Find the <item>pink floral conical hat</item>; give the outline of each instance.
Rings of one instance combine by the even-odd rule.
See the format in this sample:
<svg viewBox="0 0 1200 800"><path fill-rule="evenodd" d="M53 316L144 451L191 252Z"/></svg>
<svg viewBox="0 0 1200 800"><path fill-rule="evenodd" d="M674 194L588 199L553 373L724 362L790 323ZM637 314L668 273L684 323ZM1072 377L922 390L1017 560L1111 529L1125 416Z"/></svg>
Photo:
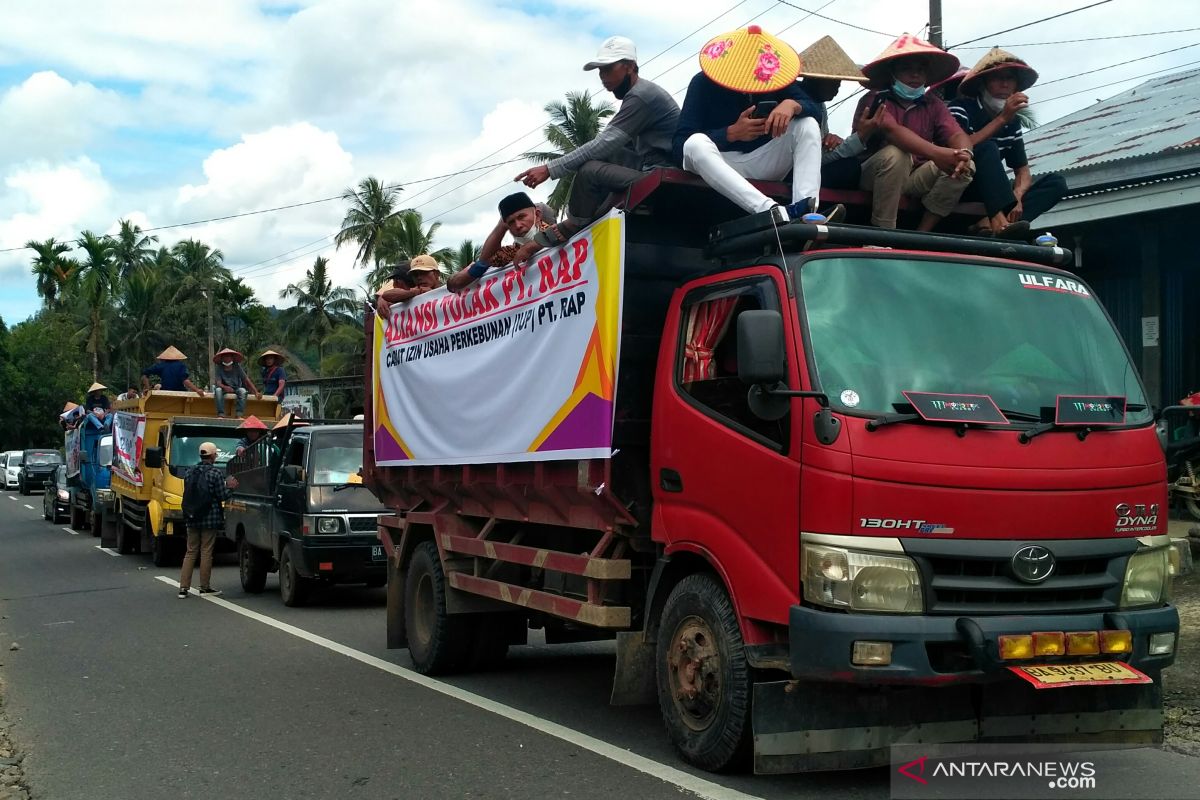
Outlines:
<svg viewBox="0 0 1200 800"><path fill-rule="evenodd" d="M756 24L746 28L721 35L709 41L701 50L699 56L701 70L711 80L721 86L738 92L763 93L776 91L790 85L799 76L801 65L800 58L792 47L777 37L766 33Z"/></svg>

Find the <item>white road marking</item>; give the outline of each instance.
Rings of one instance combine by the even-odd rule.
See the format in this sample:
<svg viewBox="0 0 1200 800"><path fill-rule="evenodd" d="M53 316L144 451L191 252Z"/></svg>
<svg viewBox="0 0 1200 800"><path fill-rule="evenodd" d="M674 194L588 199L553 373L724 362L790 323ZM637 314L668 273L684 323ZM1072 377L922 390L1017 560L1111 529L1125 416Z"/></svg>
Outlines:
<svg viewBox="0 0 1200 800"><path fill-rule="evenodd" d="M94 545L95 549L99 550L104 553L111 556L118 557L122 554L109 548L106 548L99 545Z"/></svg>
<svg viewBox="0 0 1200 800"><path fill-rule="evenodd" d="M10 500L17 501L18 499L16 495L10 495L8 496Z"/></svg>
<svg viewBox="0 0 1200 800"><path fill-rule="evenodd" d="M24 504L24 507L30 510L34 510L33 506L32 506L28 504Z"/></svg>
<svg viewBox="0 0 1200 800"><path fill-rule="evenodd" d="M431 690L518 723L676 786L708 800L761 800L755 796L721 785L629 751L612 744L526 712L437 680L281 621L245 608L219 597L208 595L201 598L241 615ZM178 588L178 581L159 574L155 579Z"/></svg>
<svg viewBox="0 0 1200 800"><path fill-rule="evenodd" d="M70 534L74 535L78 535L79 532L71 529L72 528L66 527L62 527L61 529Z"/></svg>

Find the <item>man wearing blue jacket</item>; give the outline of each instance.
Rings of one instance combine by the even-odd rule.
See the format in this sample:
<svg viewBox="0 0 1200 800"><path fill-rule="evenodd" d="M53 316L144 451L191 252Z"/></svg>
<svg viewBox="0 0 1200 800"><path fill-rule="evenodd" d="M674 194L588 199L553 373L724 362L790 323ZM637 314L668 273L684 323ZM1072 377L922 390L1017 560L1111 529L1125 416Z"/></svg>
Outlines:
<svg viewBox="0 0 1200 800"><path fill-rule="evenodd" d="M763 212L778 207L779 222L786 222L815 210L820 191L822 148L818 107L796 81L775 92L751 94L724 88L700 71L689 84L673 143L673 159L685 169L698 175L715 190L749 213ZM779 181L783 179L792 173L792 204L784 208L755 188L749 180ZM753 116L757 103L772 101L778 103L764 119Z"/></svg>

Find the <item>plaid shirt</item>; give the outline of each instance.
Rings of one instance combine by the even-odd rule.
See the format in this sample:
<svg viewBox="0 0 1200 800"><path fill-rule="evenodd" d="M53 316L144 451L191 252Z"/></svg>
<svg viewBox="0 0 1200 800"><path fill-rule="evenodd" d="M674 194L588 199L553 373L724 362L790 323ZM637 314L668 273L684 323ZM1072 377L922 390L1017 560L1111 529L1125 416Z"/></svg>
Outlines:
<svg viewBox="0 0 1200 800"><path fill-rule="evenodd" d="M213 501L207 513L197 522L188 521L188 526L195 529L207 529L223 531L225 526L222 502L231 498L231 492L225 483L225 477L222 471L213 465L201 463L192 469L202 470L207 478L209 491Z"/></svg>

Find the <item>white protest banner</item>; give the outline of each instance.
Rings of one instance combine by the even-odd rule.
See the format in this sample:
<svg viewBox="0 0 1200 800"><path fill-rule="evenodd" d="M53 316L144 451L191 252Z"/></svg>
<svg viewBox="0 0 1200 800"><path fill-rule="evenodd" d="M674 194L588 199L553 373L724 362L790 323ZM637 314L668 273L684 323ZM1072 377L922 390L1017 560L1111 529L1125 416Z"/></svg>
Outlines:
<svg viewBox="0 0 1200 800"><path fill-rule="evenodd" d="M114 414L112 426L113 442L113 451L112 472L136 486L142 486L143 480L140 465L143 448L146 416L119 411Z"/></svg>
<svg viewBox="0 0 1200 800"><path fill-rule="evenodd" d="M624 215L614 210L560 248L543 251L523 269L512 267L489 273L459 295L442 288L393 306L389 320L375 319L373 397L375 458L380 465L407 465L534 461L610 457L622 302Z"/></svg>
<svg viewBox="0 0 1200 800"><path fill-rule="evenodd" d="M80 470L80 445L81 431L77 428L72 428L65 431L64 450L66 456L67 477L73 477L79 474Z"/></svg>

